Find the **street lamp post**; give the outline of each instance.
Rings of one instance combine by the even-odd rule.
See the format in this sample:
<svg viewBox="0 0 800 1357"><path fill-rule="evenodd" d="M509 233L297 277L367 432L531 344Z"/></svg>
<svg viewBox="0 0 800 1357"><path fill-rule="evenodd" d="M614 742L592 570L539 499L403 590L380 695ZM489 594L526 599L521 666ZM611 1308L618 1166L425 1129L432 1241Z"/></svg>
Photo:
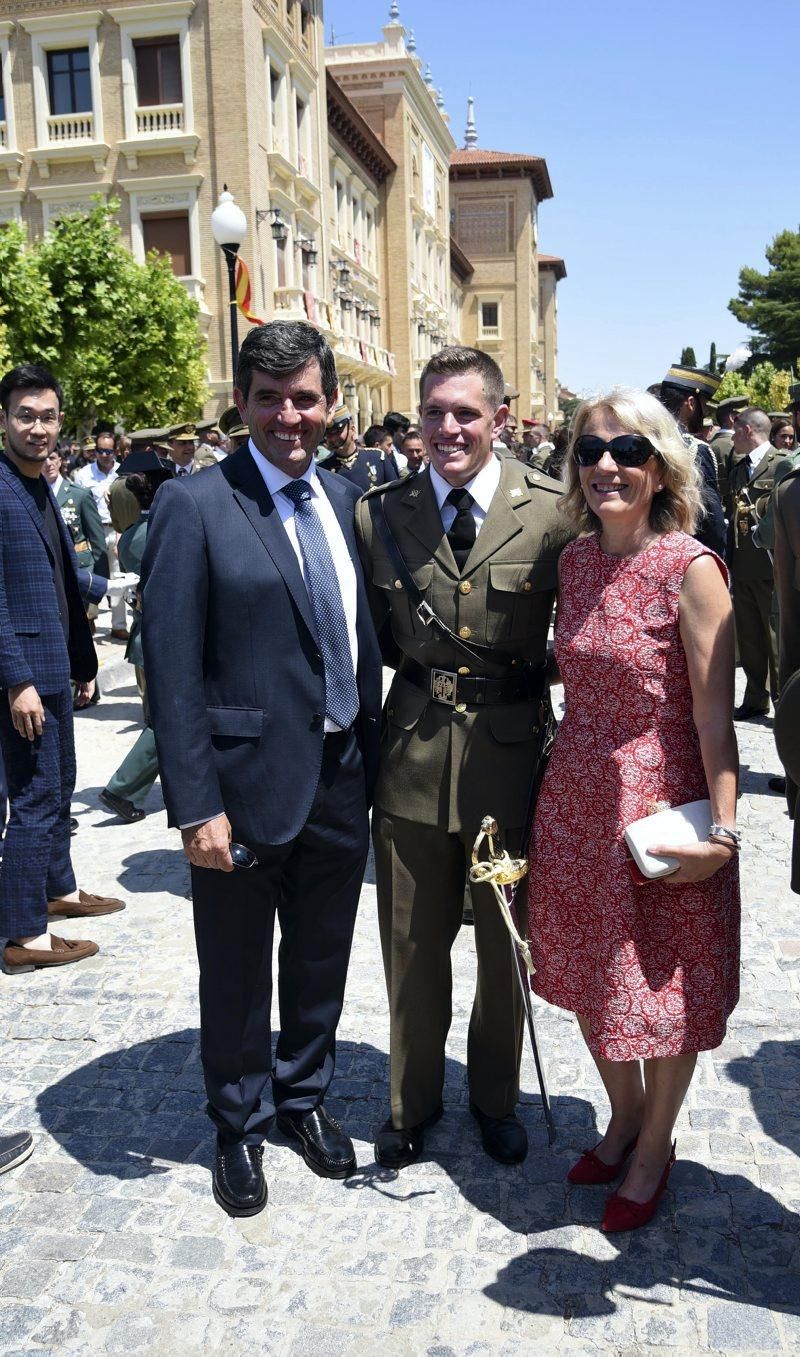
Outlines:
<svg viewBox="0 0 800 1357"><path fill-rule="evenodd" d="M229 285L229 303L233 383L235 387L239 348L238 339L235 264L239 248L246 235L247 229L246 217L235 201L225 184L217 206L211 216L211 226L215 241L223 251L227 266Z"/></svg>

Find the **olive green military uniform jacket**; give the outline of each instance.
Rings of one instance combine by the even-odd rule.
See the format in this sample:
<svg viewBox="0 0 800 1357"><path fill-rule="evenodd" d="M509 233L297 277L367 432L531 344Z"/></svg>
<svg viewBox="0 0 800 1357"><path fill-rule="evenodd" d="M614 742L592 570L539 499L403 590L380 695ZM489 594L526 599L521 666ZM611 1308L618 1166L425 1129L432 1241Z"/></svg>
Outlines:
<svg viewBox="0 0 800 1357"><path fill-rule="evenodd" d="M357 528L374 618L380 634L387 625L402 655L425 666L494 677L514 669L470 661L421 622L372 524L369 501L381 495L388 521L406 563L425 599L448 627L466 640L499 648L519 664L543 664L556 593L558 556L572 532L559 508L563 485L514 460L502 459L499 484L464 569L460 573L444 530L428 470L370 492L356 505ZM522 829L529 801L539 722L539 703L527 700L486 707L465 706L454 692L454 706L443 705L398 672L394 678L385 707L381 766L374 803L382 812L446 829L449 833L478 832L482 817L491 812L504 829Z"/></svg>
<svg viewBox="0 0 800 1357"><path fill-rule="evenodd" d="M763 549L774 551L774 506L775 492L778 485L792 469L800 463L800 450L789 453L784 453L779 461L775 465L773 479L773 488L770 495L757 501L756 510L759 520L755 534L757 544Z"/></svg>
<svg viewBox="0 0 800 1357"><path fill-rule="evenodd" d="M118 552L121 566L126 573L140 574L147 533L147 514L143 514L139 505L139 519L123 533L118 544ZM143 668L144 662L141 635L141 613L140 606L134 613L125 654L126 660Z"/></svg>
<svg viewBox="0 0 800 1357"><path fill-rule="evenodd" d="M772 579L773 570L769 555L753 541L753 531L759 520L757 505L763 500L762 511L772 490L776 468L785 456L784 452L770 446L758 465L753 476L749 478L749 458L742 458L731 466L729 474L729 558L732 578L750 581Z"/></svg>
<svg viewBox="0 0 800 1357"><path fill-rule="evenodd" d="M109 571L105 534L94 497L88 488L77 486L63 479L58 489L57 502L63 519L71 535L79 565L107 579Z"/></svg>
<svg viewBox="0 0 800 1357"><path fill-rule="evenodd" d="M112 484L109 493L109 509L112 525L117 534L122 534L138 520L141 509L139 502L131 490L127 486L125 474L119 476Z"/></svg>

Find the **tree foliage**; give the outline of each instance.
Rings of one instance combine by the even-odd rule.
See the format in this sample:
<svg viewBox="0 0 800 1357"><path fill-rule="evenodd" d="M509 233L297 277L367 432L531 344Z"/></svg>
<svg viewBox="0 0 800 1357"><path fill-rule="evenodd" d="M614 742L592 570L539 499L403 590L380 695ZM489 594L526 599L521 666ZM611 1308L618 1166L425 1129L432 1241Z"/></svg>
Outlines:
<svg viewBox="0 0 800 1357"><path fill-rule="evenodd" d="M773 363L763 362L755 365L747 378L741 371L730 372L725 375L713 399L717 402L736 395L744 395L752 405L760 407L768 411L777 411L786 409L789 399L789 387L792 381L791 373L787 370L777 370Z"/></svg>
<svg viewBox="0 0 800 1357"><path fill-rule="evenodd" d="M692 367L697 367L697 362L694 349L690 345L682 349L680 360L680 364L683 366Z"/></svg>
<svg viewBox="0 0 800 1357"><path fill-rule="evenodd" d="M770 267L767 274L746 266L739 273L739 297L730 300L729 309L738 320L754 332L753 348L779 366L797 368L800 364L800 229L796 231L787 230L777 235L765 253Z"/></svg>
<svg viewBox="0 0 800 1357"><path fill-rule="evenodd" d="M73 213L59 219L45 237L29 247L22 227L12 224L0 233L0 357L5 367L25 360L49 364L64 386L68 426L89 427L101 416L129 428L158 425L196 418L206 396L205 346L198 329L199 308L173 274L168 258L151 254L144 265L138 264L124 245L115 218L119 203L98 203L89 214Z"/></svg>

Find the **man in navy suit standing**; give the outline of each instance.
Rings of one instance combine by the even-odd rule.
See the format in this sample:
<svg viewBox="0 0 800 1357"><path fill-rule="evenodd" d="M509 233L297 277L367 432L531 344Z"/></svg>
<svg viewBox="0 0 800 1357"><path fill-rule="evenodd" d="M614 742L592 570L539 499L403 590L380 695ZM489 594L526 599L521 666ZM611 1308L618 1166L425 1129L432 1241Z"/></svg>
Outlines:
<svg viewBox="0 0 800 1357"><path fill-rule="evenodd" d="M98 951L95 942L63 939L47 931L48 917L87 918L124 909L123 901L78 890L70 859L70 800L75 781L71 678L76 682L79 702L91 697L98 664L79 589L79 572L73 544L42 471L58 436L63 417L61 387L49 371L36 365L21 365L0 380L0 423L5 448L0 457L0 751L7 775L10 810L0 881L0 956L5 970L15 973L82 960Z"/></svg>
<svg viewBox="0 0 800 1357"><path fill-rule="evenodd" d="M311 324L278 321L251 330L240 351L235 398L250 441L220 464L160 488L151 515L142 573L144 659L164 795L171 824L180 828L191 867L196 941L200 968L201 1048L209 1112L218 1134L213 1196L230 1215L254 1215L267 1203L261 1146L273 1121L298 1144L308 1166L323 1177L346 1178L356 1166L352 1142L324 1109L323 1100L333 1074L335 1041L368 842L367 812L377 761L381 666L356 549L353 517L358 488L316 467L314 456L338 396L333 351ZM278 976L280 1028L274 1062L270 1050L271 959L275 914L281 930Z"/></svg>

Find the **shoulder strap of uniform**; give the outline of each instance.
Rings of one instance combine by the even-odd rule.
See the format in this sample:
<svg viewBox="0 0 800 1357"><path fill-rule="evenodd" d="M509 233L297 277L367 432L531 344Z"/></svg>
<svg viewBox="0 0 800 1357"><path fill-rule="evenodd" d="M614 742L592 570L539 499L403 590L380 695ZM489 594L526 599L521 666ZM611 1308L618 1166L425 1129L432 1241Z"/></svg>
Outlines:
<svg viewBox="0 0 800 1357"><path fill-rule="evenodd" d="M369 509L373 525L404 588L408 594L419 619L425 627L432 626L439 637L447 641L461 654L474 661L510 668L517 658L493 648L476 643L469 644L451 630L425 600L404 559L386 517L382 495L370 495L368 499Z"/></svg>

